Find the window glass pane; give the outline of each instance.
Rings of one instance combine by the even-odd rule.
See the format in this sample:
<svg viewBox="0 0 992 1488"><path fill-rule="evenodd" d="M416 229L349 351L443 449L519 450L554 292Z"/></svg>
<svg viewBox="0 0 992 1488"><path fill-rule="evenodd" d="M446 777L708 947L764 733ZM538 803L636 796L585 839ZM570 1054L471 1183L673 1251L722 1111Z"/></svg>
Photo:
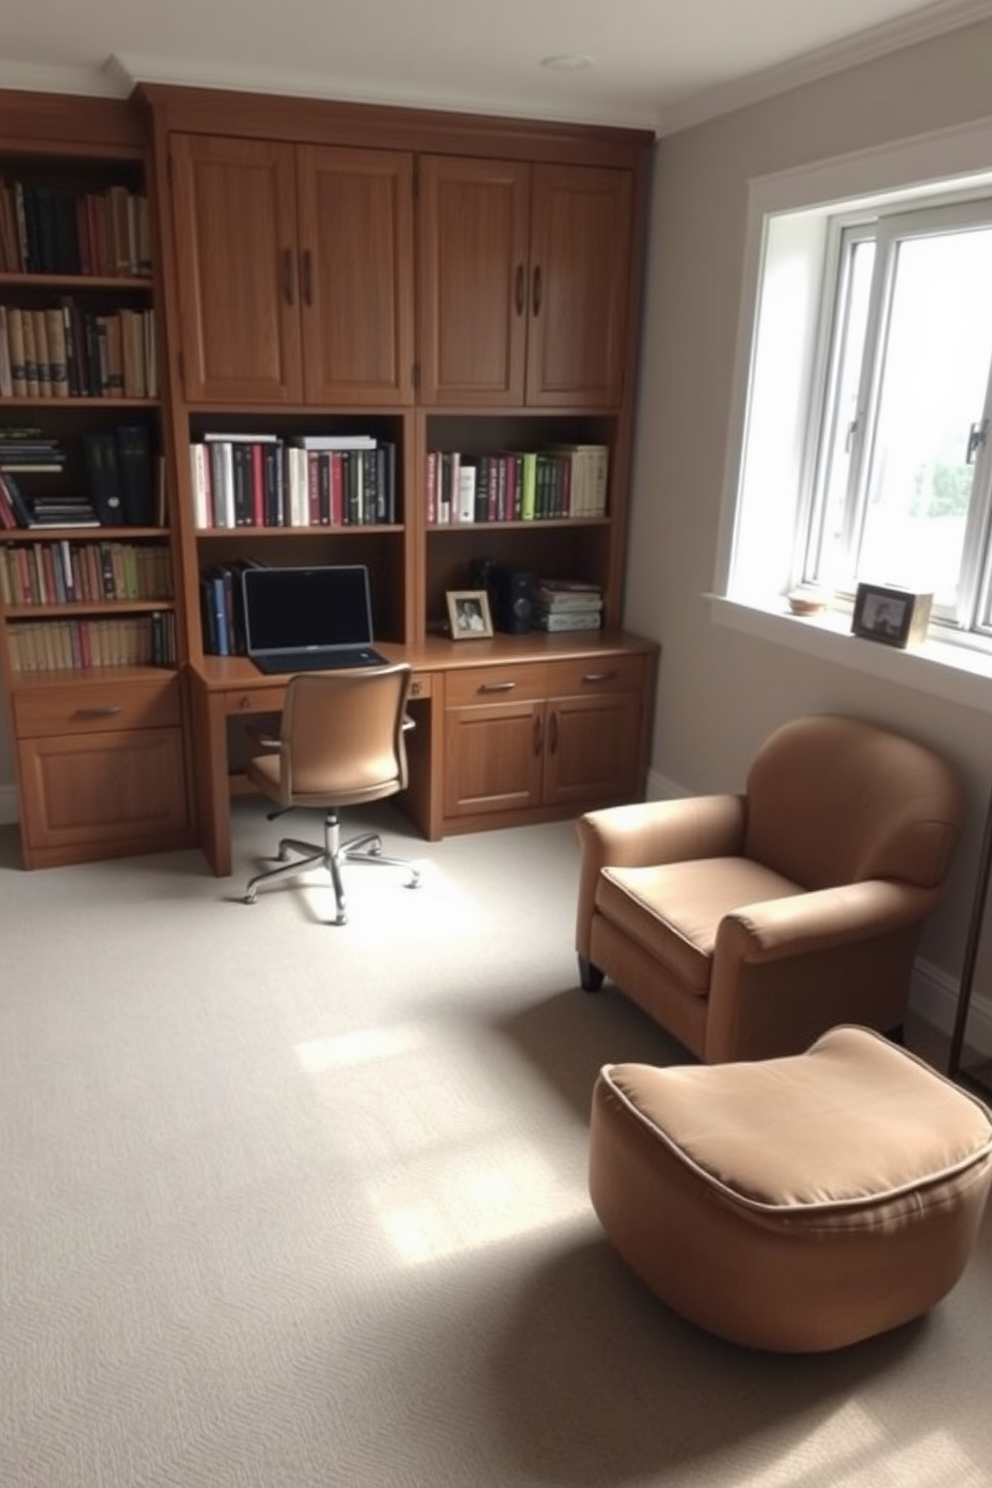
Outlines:
<svg viewBox="0 0 992 1488"><path fill-rule="evenodd" d="M852 242L844 260L843 277L834 332L827 402L828 420L824 433L819 492L819 505L814 520L813 540L804 578L837 588L851 585L852 571L844 571L844 515L848 494L851 451L875 257L875 241L870 239Z"/></svg>
<svg viewBox="0 0 992 1488"><path fill-rule="evenodd" d="M893 582L934 592L939 605L955 605L974 466L966 461L970 425L983 419L992 347L992 227L903 240L898 246L874 437L871 444L857 578L874 582Z"/></svg>

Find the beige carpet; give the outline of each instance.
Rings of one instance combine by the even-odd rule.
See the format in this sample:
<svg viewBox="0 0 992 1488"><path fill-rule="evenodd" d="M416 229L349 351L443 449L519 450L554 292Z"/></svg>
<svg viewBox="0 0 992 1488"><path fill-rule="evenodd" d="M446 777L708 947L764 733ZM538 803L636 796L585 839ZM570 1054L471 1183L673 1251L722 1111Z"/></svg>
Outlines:
<svg viewBox="0 0 992 1488"><path fill-rule="evenodd" d="M992 1227L960 1286L927 1320L842 1354L800 1360L751 1354L694 1332L645 1293L607 1248L585 1196L588 1093L600 1062L679 1057L657 1030L612 992L593 998L576 990L571 944L576 858L568 824L424 844L386 809L388 848L422 860L424 887L410 892L389 869L352 869L350 925L325 928L329 891L280 885L246 908L232 896L277 832L252 802L236 808L236 880L214 881L195 852L27 875L19 870L10 829L0 836L0 1482L3 1488L590 1488L827 1488L988 1488L992 1483Z"/></svg>

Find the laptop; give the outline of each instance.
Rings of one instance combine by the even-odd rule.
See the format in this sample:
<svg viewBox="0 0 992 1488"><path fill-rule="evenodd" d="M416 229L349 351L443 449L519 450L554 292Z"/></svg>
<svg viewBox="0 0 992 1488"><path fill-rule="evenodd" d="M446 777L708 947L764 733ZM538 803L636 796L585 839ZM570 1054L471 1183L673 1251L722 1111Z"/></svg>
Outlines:
<svg viewBox="0 0 992 1488"><path fill-rule="evenodd" d="M250 567L242 573L246 648L248 656L263 673L270 674L383 665L386 659L372 648L373 631L369 576L366 565L353 564L310 567Z"/></svg>

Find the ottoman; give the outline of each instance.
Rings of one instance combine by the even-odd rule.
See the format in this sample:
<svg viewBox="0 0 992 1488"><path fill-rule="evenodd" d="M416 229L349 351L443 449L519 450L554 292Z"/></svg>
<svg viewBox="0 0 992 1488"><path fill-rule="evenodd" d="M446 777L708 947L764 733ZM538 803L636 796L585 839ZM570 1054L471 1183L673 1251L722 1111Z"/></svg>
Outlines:
<svg viewBox="0 0 992 1488"><path fill-rule="evenodd" d="M693 1323L740 1345L791 1352L830 1351L890 1329L926 1312L955 1285L968 1260L992 1180L992 1120L985 1105L876 1033L841 1025L821 1036L805 1054L757 1062L665 1068L629 1063L603 1067L594 1088L590 1134L589 1187L592 1203L609 1239L628 1264L660 1299Z"/></svg>

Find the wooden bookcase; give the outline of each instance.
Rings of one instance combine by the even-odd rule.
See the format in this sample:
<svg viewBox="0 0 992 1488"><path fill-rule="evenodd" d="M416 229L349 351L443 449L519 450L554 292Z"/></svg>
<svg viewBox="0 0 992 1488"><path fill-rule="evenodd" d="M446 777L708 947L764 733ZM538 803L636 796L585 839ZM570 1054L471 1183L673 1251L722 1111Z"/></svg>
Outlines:
<svg viewBox="0 0 992 1488"><path fill-rule="evenodd" d="M18 775L23 859L28 868L188 844L195 838L186 774L186 740L181 665L186 645L175 597L179 554L173 547L163 462L156 327L158 297L147 192L148 149L134 109L111 101L0 94L0 173L4 188L5 236L0 264L0 300L11 359L0 395L0 460L31 512L56 500L93 499L101 526L78 525L87 513L68 510L62 524L0 530L0 666ZM132 498L116 509L90 461L107 449L133 472ZM15 459L18 438L39 442L37 451Z"/></svg>
<svg viewBox="0 0 992 1488"><path fill-rule="evenodd" d="M34 864L200 838L217 872L227 869L224 718L279 703L238 656L218 657L202 578L252 561L293 565L352 561L369 565L379 641L414 664L421 708L408 806L426 835L562 817L592 805L639 797L644 791L658 646L620 632L650 136L644 133L147 85L128 104L94 104L76 129L78 100L33 105L18 115L19 153L12 150L9 103L3 156L98 162L108 179L139 182L151 200L155 271L146 284L107 283L100 292L155 305L160 386L139 412L153 427L166 474L165 527L133 536L167 546L173 567L177 669L115 667L103 677L128 691L96 702L77 726L104 740L108 760L124 738L165 732L164 753L145 770L133 763L135 816L121 835L109 796L82 832L68 820L58 847L46 824L56 787L35 760L72 744L65 709L93 678L82 672L13 672L11 638L22 615L8 606L0 618L1 651L21 778L27 861ZM428 504L429 457L480 463L577 444L605 449L609 476L602 506L581 516L488 509L483 520L443 522ZM390 455L393 499L347 523L290 520L256 501L267 447L327 435L370 436ZM581 634L505 634L466 646L443 635L446 591L472 587L481 560L549 578L581 580L603 588L603 630ZM205 508L191 451L224 434L239 465L243 505L220 518ZM116 414L105 400L67 400L66 418L106 421ZM74 783L77 800L101 798L103 761ZM385 477L363 465L365 484ZM6 544L39 541L19 531Z"/></svg>

